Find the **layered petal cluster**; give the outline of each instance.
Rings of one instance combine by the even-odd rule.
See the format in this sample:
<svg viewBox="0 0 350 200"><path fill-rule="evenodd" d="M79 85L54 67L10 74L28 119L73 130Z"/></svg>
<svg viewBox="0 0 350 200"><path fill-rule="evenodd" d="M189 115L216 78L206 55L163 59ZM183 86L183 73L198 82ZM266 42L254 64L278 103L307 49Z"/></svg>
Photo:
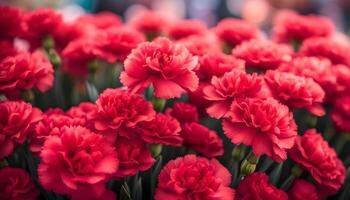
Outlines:
<svg viewBox="0 0 350 200"><path fill-rule="evenodd" d="M167 32L170 37L176 40L177 40L188 37L194 35L202 35L206 34L207 30L207 28L205 24L200 21L196 20L178 20L171 24L170 24L168 29Z"/></svg>
<svg viewBox="0 0 350 200"><path fill-rule="evenodd" d="M97 108L96 104L88 102L81 102L78 106L74 106L70 108L67 112L67 115L73 118L73 123L76 125L80 125L86 127L87 127L92 130L94 129L94 117L95 117L97 112Z"/></svg>
<svg viewBox="0 0 350 200"><path fill-rule="evenodd" d="M266 40L260 40L252 39L241 44L235 47L232 51L232 55L245 61L246 63L246 67L250 69L259 69L261 70L274 69L278 68L279 65L292 59L292 55L293 51L290 47L281 44L277 44L273 42Z"/></svg>
<svg viewBox="0 0 350 200"><path fill-rule="evenodd" d="M260 172L256 172L252 174L245 177L238 186L236 192L236 200L288 200L288 197L286 193L282 190L280 190L268 182L268 176L265 174Z"/></svg>
<svg viewBox="0 0 350 200"><path fill-rule="evenodd" d="M27 139L29 135L33 133L35 126L42 118L42 114L40 110L31 106L30 104L22 101L1 101L0 104L0 159L11 154L16 146L24 143Z"/></svg>
<svg viewBox="0 0 350 200"><path fill-rule="evenodd" d="M42 92L46 92L52 87L54 78L54 72L53 68L51 64L43 54L42 52L38 51L32 53L22 53L12 56L6 58L0 62L0 92L6 94L7 98L13 99L17 99L20 97L20 93L26 90L36 89Z"/></svg>
<svg viewBox="0 0 350 200"><path fill-rule="evenodd" d="M142 43L135 49L131 53L124 62L125 70L121 75L120 80L126 86L133 92L141 92L152 84L154 88L154 93L156 97L169 99L170 98L179 97L188 90L193 91L198 87L198 78L194 71L198 64L198 59L196 56L192 56L185 47L179 44L176 44L165 38L159 38L154 41Z"/></svg>
<svg viewBox="0 0 350 200"><path fill-rule="evenodd" d="M126 137L132 137L135 128L142 122L148 122L153 120L155 116L155 112L151 103L147 101L141 96L137 94L133 94L127 91L122 90L118 89L107 89L101 93L96 102L97 110L95 117L94 128L100 133L106 135L111 135L112 142L118 135L122 135Z"/></svg>
<svg viewBox="0 0 350 200"><path fill-rule="evenodd" d="M169 19L165 16L159 13L151 11L142 11L144 12L140 12L131 19L129 23L130 25L139 31L143 33L151 39L155 37L160 35L161 33L165 31L169 23Z"/></svg>
<svg viewBox="0 0 350 200"><path fill-rule="evenodd" d="M198 122L199 120L199 115L197 109L194 105L188 103L180 102L175 102L172 108L167 108L166 113L172 116L178 120L181 124L186 123L194 122Z"/></svg>
<svg viewBox="0 0 350 200"><path fill-rule="evenodd" d="M20 168L16 168L4 167L5 168L0 168L0 199L7 200L24 200L22 199L31 200L37 200L40 194L34 183L28 173L24 170Z"/></svg>
<svg viewBox="0 0 350 200"><path fill-rule="evenodd" d="M269 97L269 92L264 85L263 78L254 73L255 74L248 74L243 71L238 70L234 70L225 74L221 77L214 76L211 81L210 85L203 88L204 98L213 102L211 106L207 108L207 113L214 118L220 118L226 116L230 108L232 102L235 98L254 97Z"/></svg>
<svg viewBox="0 0 350 200"><path fill-rule="evenodd" d="M45 189L59 193L68 195L73 199L100 199L107 192L105 184L118 169L119 163L117 158L117 154L112 146L109 145L101 135L96 134L85 128L80 126L65 126L60 129L61 133L60 136L49 136L46 140L40 155L41 161L38 167L38 173L40 182Z"/></svg>
<svg viewBox="0 0 350 200"><path fill-rule="evenodd" d="M229 200L233 200L235 195L234 190L229 186L231 182L231 176L228 170L215 159L210 160L192 155L186 155L188 156L178 158L167 163L159 174L158 183L155 196L155 200L161 200L165 199L178 200L206 199Z"/></svg>
<svg viewBox="0 0 350 200"><path fill-rule="evenodd" d="M192 55L201 56L208 54L206 53L215 52L220 52L221 50L221 46L219 45L219 41L214 34L210 33L203 35L192 35L188 37L178 40L176 42L185 46Z"/></svg>
<svg viewBox="0 0 350 200"><path fill-rule="evenodd" d="M337 129L343 132L350 132L350 96L347 95L337 98L335 101L332 108L333 108L331 112L331 118L333 123Z"/></svg>
<svg viewBox="0 0 350 200"><path fill-rule="evenodd" d="M277 162L283 161L287 159L287 150L293 147L297 135L296 126L292 113L289 111L288 107L271 98L265 99L266 100L248 98L244 99L238 99L233 102L230 111L230 116L222 122L224 132L229 139L235 144L244 144L252 147L253 153L258 156L265 154Z"/></svg>
<svg viewBox="0 0 350 200"><path fill-rule="evenodd" d="M323 194L311 183L305 180L301 179L298 179L294 181L292 187L289 189L288 194L290 200L306 200L304 199L313 200L320 200L324 199Z"/></svg>
<svg viewBox="0 0 350 200"><path fill-rule="evenodd" d="M283 42L302 41L309 38L316 37L323 37L330 36L334 32L335 28L332 22L328 18L320 16L314 15L302 16L292 11L281 11L275 19L273 30L273 37L275 41L279 42Z"/></svg>
<svg viewBox="0 0 350 200"><path fill-rule="evenodd" d="M0 35L0 39L11 40L18 36L22 33L23 29L21 25L23 18L24 12L20 9L15 7L5 6L0 6L0 14L1 12L0 19L0 28L1 32Z"/></svg>
<svg viewBox="0 0 350 200"><path fill-rule="evenodd" d="M321 86L314 81L313 79L299 76L289 73L285 72L273 71L269 70L271 71L267 71L264 77L268 86L269 86L273 95L276 99L292 108L306 108L308 111L317 116L321 116L325 114L325 110L322 106L323 100L324 102L325 93Z"/></svg>
<svg viewBox="0 0 350 200"><path fill-rule="evenodd" d="M315 129L310 129L305 132L303 136L298 136L296 140L295 146L290 150L289 154L291 158L303 168L309 172L317 184L321 191L328 195L335 194L341 187L344 183L345 177L345 168L342 162L338 157L334 149L330 147L328 143L323 138Z"/></svg>
<svg viewBox="0 0 350 200"><path fill-rule="evenodd" d="M119 16L114 13L106 11L101 12L97 13L93 14L88 15L90 14L83 15L77 18L76 21L78 23L85 25L92 25L98 29L104 30L109 28L118 26L122 25L122 21L120 16Z"/></svg>

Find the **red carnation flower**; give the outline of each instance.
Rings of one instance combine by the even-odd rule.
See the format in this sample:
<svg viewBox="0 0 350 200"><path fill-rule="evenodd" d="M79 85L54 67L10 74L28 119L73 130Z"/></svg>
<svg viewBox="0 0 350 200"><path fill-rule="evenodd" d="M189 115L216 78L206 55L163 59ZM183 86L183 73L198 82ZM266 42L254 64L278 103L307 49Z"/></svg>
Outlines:
<svg viewBox="0 0 350 200"><path fill-rule="evenodd" d="M329 93L329 100L331 101L336 99L335 96L341 96L345 94L350 94L350 86L349 88L350 82L350 67L344 65L338 64L340 65L335 65L332 67L332 71L336 78L336 82L338 82L326 91Z"/></svg>
<svg viewBox="0 0 350 200"><path fill-rule="evenodd" d="M332 64L328 59L324 59L315 57L295 57L291 62L285 63L279 66L278 70L292 73L298 76L302 76L306 77L311 78L320 85L327 94L327 95L331 93L335 90L337 83L336 77L332 70Z"/></svg>
<svg viewBox="0 0 350 200"><path fill-rule="evenodd" d="M116 28L111 28L104 31L105 35L104 35L98 40L101 44L101 48L106 54L110 54L114 57L112 61L114 62L117 61L124 61L126 57L130 54L131 50L137 47L138 44L144 41L145 41L145 39L144 35L137 31L136 30L125 27L118 27Z"/></svg>
<svg viewBox="0 0 350 200"><path fill-rule="evenodd" d="M6 58L7 57L14 56L19 53L18 52L18 51L14 45L14 42L11 40L0 40L0 61ZM1 6L0 8L1 10Z"/></svg>
<svg viewBox="0 0 350 200"><path fill-rule="evenodd" d="M194 35L202 35L206 33L207 29L206 25L200 21L196 20L178 20L169 26L168 31L167 31L170 37L176 40L177 40L188 37Z"/></svg>
<svg viewBox="0 0 350 200"><path fill-rule="evenodd" d="M180 102L175 102L172 108L167 108L166 113L170 115L175 118L181 123L198 122L199 119L198 114L197 108L193 105L188 103Z"/></svg>
<svg viewBox="0 0 350 200"><path fill-rule="evenodd" d="M253 153L258 156L265 154L272 158L273 160L280 162L287 159L287 150L291 148L294 144L297 133L295 124L292 113L289 111L288 107L271 98L263 100L261 99L253 99L247 98L240 100L235 100L232 104L229 118L223 121L223 130L227 137L231 139L232 143L236 144L240 144L242 143L246 145L252 146Z"/></svg>
<svg viewBox="0 0 350 200"><path fill-rule="evenodd" d="M0 159L11 154L16 146L25 142L29 134L33 132L36 123L41 120L41 111L38 109L33 107L29 104L22 101L2 101L0 104Z"/></svg>
<svg viewBox="0 0 350 200"><path fill-rule="evenodd" d="M75 125L80 125L88 128L92 130L94 129L94 117L95 117L97 112L97 108L96 104L88 102L83 102L76 106L72 107L67 111L67 115L71 117L73 120Z"/></svg>
<svg viewBox="0 0 350 200"><path fill-rule="evenodd" d="M266 71L265 77L266 83L270 88L273 96L281 102L293 108L305 108L313 114L317 116L321 116L325 114L325 110L322 106L324 99L325 93L321 87L313 79L299 76L290 73L275 71Z"/></svg>
<svg viewBox="0 0 350 200"><path fill-rule="evenodd" d="M304 199L313 200L322 200L324 199L323 196L320 191L318 191L316 187L314 185L307 181L302 179L298 179L294 181L292 186L290 190L289 188L288 195L290 200L306 200Z"/></svg>
<svg viewBox="0 0 350 200"><path fill-rule="evenodd" d="M189 92L188 95L188 102L192 104L193 105L195 105L198 111L200 116L207 116L207 114L206 110L212 103L213 102L206 99L203 90L210 84L203 82L205 83L200 83L197 89L193 92Z"/></svg>
<svg viewBox="0 0 350 200"><path fill-rule="evenodd" d="M23 37L30 42L32 50L33 49L34 49L41 46L43 38L48 35L52 35L55 30L62 22L62 18L61 14L52 9L46 8L42 8L44 9L40 9L33 11L29 12L24 15L24 26Z"/></svg>
<svg viewBox="0 0 350 200"><path fill-rule="evenodd" d="M153 108L152 104L147 101L139 95L130 93L119 89L107 89L102 93L101 93L96 102L97 108L97 113L96 113L94 126L97 131L105 135L111 135L112 144L116 136L120 134L126 137L131 137L134 129L142 122L148 122L153 120L155 116L155 112Z"/></svg>
<svg viewBox="0 0 350 200"><path fill-rule="evenodd" d="M111 12L105 11L104 12L100 12L95 14L91 14L83 15L76 19L76 22L81 24L88 25L92 25L97 28L100 29L105 29L122 25L122 22L121 17Z"/></svg>
<svg viewBox="0 0 350 200"><path fill-rule="evenodd" d="M103 195L106 190L105 184L117 170L119 162L118 163L117 155L112 146L108 145L108 144L101 135L97 135L85 128L78 126L69 127L65 126L60 129L61 133L60 136L49 136L46 140L40 155L41 161L38 167L39 180L45 189L56 192L60 194L66 194L77 200L88 196L92 199L97 199Z"/></svg>
<svg viewBox="0 0 350 200"><path fill-rule="evenodd" d="M255 39L244 42L232 50L232 55L243 60L246 62L246 68L265 70L270 69L275 69L282 63L291 60L293 51L290 47L279 44L277 44L267 40L255 40Z"/></svg>
<svg viewBox="0 0 350 200"><path fill-rule="evenodd" d="M350 49L350 46L344 44L333 40L329 38L311 38L309 39L304 41L300 49L300 52L302 55L313 56L328 58L333 64L339 64L350 65L350 57L348 53Z"/></svg>
<svg viewBox="0 0 350 200"><path fill-rule="evenodd" d="M153 158L149 149L143 141L136 139L128 139L121 137L117 141L115 145L117 153L118 153L119 167L115 175L117 178L121 178L134 175L140 171L145 171L149 169L153 165L155 161Z"/></svg>
<svg viewBox="0 0 350 200"><path fill-rule="evenodd" d="M294 40L302 41L308 38L317 37L323 37L331 35L334 31L334 26L328 18L320 16L312 15L306 16L302 16L292 11L281 11L275 19L273 30L273 37L275 41L280 42L290 42Z"/></svg>
<svg viewBox="0 0 350 200"><path fill-rule="evenodd" d="M0 35L0 39L8 39L12 40L13 39L22 33L22 28L21 24L23 20L23 11L20 9L15 7L5 6L0 6L0 31L1 29Z"/></svg>
<svg viewBox="0 0 350 200"><path fill-rule="evenodd" d="M268 176L265 174L260 172L256 172L246 177L241 181L241 182L237 188L236 193L236 199L239 200L251 200L255 199L264 200L288 200L288 196L287 195L283 190L280 190L268 182Z"/></svg>
<svg viewBox="0 0 350 200"><path fill-rule="evenodd" d="M153 120L148 122L144 122L140 124L141 129L138 132L139 136L146 142L152 144L161 144L173 146L181 146L183 139L181 136L180 131L181 131L181 127L178 121L174 118L168 115L163 114L159 113L160 114L157 114Z"/></svg>
<svg viewBox="0 0 350 200"><path fill-rule="evenodd" d="M28 173L24 170L19 168L14 168L7 167L3 168L0 168L0 199L5 200L24 200L22 199L31 200L37 200L38 197L40 193L38 189L36 188L34 183L31 179Z"/></svg>
<svg viewBox="0 0 350 200"><path fill-rule="evenodd" d="M208 33L205 35L193 35L176 41L177 43L185 46L192 55L201 56L206 54L210 52L220 52L221 50L218 40L213 34Z"/></svg>
<svg viewBox="0 0 350 200"><path fill-rule="evenodd" d="M222 76L227 72L229 72L233 70L239 70L244 71L245 69L245 63L243 60L237 59L232 56L219 52L214 52L203 55L199 60L200 66L197 72L198 78L202 81L206 81L210 82L213 76L221 77Z"/></svg>
<svg viewBox="0 0 350 200"><path fill-rule="evenodd" d="M218 23L214 29L214 31L219 38L223 41L228 44L232 47L238 45L244 41L256 38L261 38L262 34L258 28L257 26L246 21L241 20L239 19L227 18L222 20Z"/></svg>
<svg viewBox="0 0 350 200"><path fill-rule="evenodd" d="M155 200L172 199L206 199L229 200L233 200L235 195L234 190L229 186L231 182L231 173L215 159L210 160L192 155L186 155L188 156L178 158L170 161L165 165L160 173L158 181L158 185L155 196Z"/></svg>
<svg viewBox="0 0 350 200"><path fill-rule="evenodd" d="M341 160L337 156L336 152L329 145L327 141L322 138L321 134L317 133L315 129L309 129L302 136L298 136L295 143L294 147L290 150L289 154L294 161L309 172L321 190L326 194L331 195L336 193L340 189L344 182L345 178L345 168Z"/></svg>
<svg viewBox="0 0 350 200"><path fill-rule="evenodd" d="M343 132L350 132L350 96L341 96L336 99L333 105L331 113L331 118L333 122L333 123L337 129Z"/></svg>
<svg viewBox="0 0 350 200"><path fill-rule="evenodd" d="M60 127L73 125L73 118L72 118L64 113L64 111L58 108L54 108L56 109L50 109L45 112L42 117L43 117L41 121L40 121L36 124L34 133L31 135L30 146L30 150L34 153L40 153L42 147L46 139L49 135L61 135L60 128L62 128ZM81 124L77 124L75 125L79 125Z"/></svg>
<svg viewBox="0 0 350 200"><path fill-rule="evenodd" d="M222 140L216 132L209 129L207 127L195 122L191 122L193 123L187 123L182 126L182 135L184 139L184 146L185 146L196 151L202 155L208 157L215 157L224 155L223 142Z"/></svg>
<svg viewBox="0 0 350 200"><path fill-rule="evenodd" d="M186 89L193 91L198 87L198 78L193 71L198 66L198 60L196 56L192 56L184 46L172 43L171 41L165 38L160 38L150 43L150 42L142 43L135 49L132 52L127 58L124 63L125 67L125 71L121 73L120 81L133 92L141 92L146 88L152 84L154 88L156 97L161 98L169 98L180 97L182 93L186 93Z"/></svg>
<svg viewBox="0 0 350 200"><path fill-rule="evenodd" d="M215 76L211 79L211 84L203 89L204 97L214 103L207 109L207 113L212 117L218 119L227 115L227 113L230 109L231 104L234 98L253 97L264 97L269 96L268 92L263 85L263 79L256 74L247 74L243 71L234 70L234 71L227 73L223 76L219 78Z"/></svg>
<svg viewBox="0 0 350 200"><path fill-rule="evenodd" d="M161 34L166 28L169 22L169 20L164 16L159 13L151 11L142 11L144 12L140 12L131 19L129 23L130 25L139 31L147 35L153 35L153 37L155 37Z"/></svg>
<svg viewBox="0 0 350 200"><path fill-rule="evenodd" d="M31 89L36 88L41 92L45 92L49 90L52 86L54 77L53 75L54 71L52 65L47 59L39 50L31 54L25 53L18 54L15 56L8 57L0 63L0 91L3 93L8 94L7 97L11 99L16 99L20 98L20 92Z"/></svg>

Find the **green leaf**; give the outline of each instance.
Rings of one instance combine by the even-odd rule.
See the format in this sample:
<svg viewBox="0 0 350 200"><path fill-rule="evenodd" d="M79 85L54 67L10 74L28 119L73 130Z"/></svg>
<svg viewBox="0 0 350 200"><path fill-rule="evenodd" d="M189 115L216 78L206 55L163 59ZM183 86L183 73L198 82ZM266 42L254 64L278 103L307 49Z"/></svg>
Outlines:
<svg viewBox="0 0 350 200"><path fill-rule="evenodd" d="M280 179L281 174L283 166L283 163L278 163L277 165L272 171L269 176L270 178L269 177L271 184L276 185L277 185Z"/></svg>
<svg viewBox="0 0 350 200"><path fill-rule="evenodd" d="M133 195L133 200L142 200L142 178L139 178L137 182L134 186L135 190L134 188Z"/></svg>
<svg viewBox="0 0 350 200"><path fill-rule="evenodd" d="M93 84L88 81L84 82L86 83L87 93L89 98L91 102L95 102L97 100L98 96L98 92L96 88Z"/></svg>
<svg viewBox="0 0 350 200"><path fill-rule="evenodd" d="M151 178L150 182L151 186L151 190L150 195L151 195L151 199L153 199L154 193L155 190L158 177L159 174L162 167L162 165L163 159L161 155L157 158L157 161L155 165L153 167L151 171Z"/></svg>
<svg viewBox="0 0 350 200"><path fill-rule="evenodd" d="M130 189L127 183L125 181L124 183L121 187L121 189L120 193L118 197L118 199L123 200L132 200L130 192Z"/></svg>

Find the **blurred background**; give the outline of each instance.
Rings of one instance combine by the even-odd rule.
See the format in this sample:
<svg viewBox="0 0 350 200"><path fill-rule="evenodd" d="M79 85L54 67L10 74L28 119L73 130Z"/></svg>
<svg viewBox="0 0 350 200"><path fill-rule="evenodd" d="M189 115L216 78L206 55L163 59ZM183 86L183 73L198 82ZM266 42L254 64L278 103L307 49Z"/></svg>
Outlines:
<svg viewBox="0 0 350 200"><path fill-rule="evenodd" d="M209 27L214 25L221 19L227 17L235 17L244 19L259 25L263 29L267 31L270 27L272 19L278 10L283 9L292 9L302 14L318 14L330 17L336 25L338 30L344 32L349 33L350 27L350 0L0 0L0 4L15 5L29 10L41 7L52 7L63 12L68 19L72 19L85 13L94 13L102 11L111 11L123 17L126 21L136 12L146 9L151 9L156 10L172 17L198 19L206 23Z"/></svg>

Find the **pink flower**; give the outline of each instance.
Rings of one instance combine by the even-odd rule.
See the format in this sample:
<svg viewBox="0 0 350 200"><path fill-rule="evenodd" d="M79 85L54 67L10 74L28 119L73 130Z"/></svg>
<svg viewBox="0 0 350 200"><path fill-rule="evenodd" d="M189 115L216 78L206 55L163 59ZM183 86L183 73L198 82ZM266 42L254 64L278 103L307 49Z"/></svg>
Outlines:
<svg viewBox="0 0 350 200"><path fill-rule="evenodd" d="M164 31L167 26L169 22L169 19L161 14L156 12L150 11L142 11L144 12L140 12L136 15L130 20L129 24L136 29L146 35L153 35L153 37L155 37L159 35Z"/></svg>
<svg viewBox="0 0 350 200"><path fill-rule="evenodd" d="M105 184L118 169L119 162L117 158L117 155L112 146L107 143L102 136L94 133L85 128L78 126L69 127L65 126L60 129L61 133L60 136L49 136L46 140L40 155L41 161L38 167L39 180L43 187L48 190L56 192L60 194L65 194L77 200L87 197L98 199L106 192Z"/></svg>
<svg viewBox="0 0 350 200"><path fill-rule="evenodd" d="M11 154L16 146L24 143L29 135L33 133L36 123L41 120L42 116L40 115L42 114L40 110L36 108L34 108L29 104L22 101L2 101L0 104L0 159Z"/></svg>
<svg viewBox="0 0 350 200"><path fill-rule="evenodd" d="M211 81L211 85L207 86L203 90L204 98L213 102L211 106L207 108L207 113L212 117L218 119L227 115L227 114L230 109L231 104L234 98L255 97L265 97L269 96L269 92L265 89L263 81L261 77L256 74L247 74L243 71L235 70L225 74L221 77L214 76Z"/></svg>
<svg viewBox="0 0 350 200"><path fill-rule="evenodd" d="M88 128L92 130L94 129L94 117L95 117L97 112L97 108L96 104L88 102L83 102L78 105L79 106L74 106L70 108L67 112L67 115L71 117L73 120L75 125L80 125Z"/></svg>
<svg viewBox="0 0 350 200"><path fill-rule="evenodd" d="M192 155L186 155L188 156L178 158L170 161L165 165L160 173L158 181L158 185L155 196L155 200L161 200L165 199L174 200L197 199L206 199L229 200L233 200L235 195L234 190L229 186L231 182L231 176L228 170L215 159L210 160Z"/></svg>
<svg viewBox="0 0 350 200"><path fill-rule="evenodd" d="M211 33L209 33L205 35L193 35L176 41L177 43L182 45L185 46L192 55L201 56L202 56L210 52L220 52L221 50L221 46L220 48L219 42L215 35Z"/></svg>
<svg viewBox="0 0 350 200"><path fill-rule="evenodd" d="M289 188L288 195L290 200L306 200L304 199L313 200L320 200L324 199L323 195L320 190L319 192L317 189L313 184L305 180L301 179L296 179L298 180L295 180L291 188L290 190Z"/></svg>
<svg viewBox="0 0 350 200"><path fill-rule="evenodd" d="M46 92L52 87L54 78L54 72L53 68L51 64L47 59L39 50L31 54L27 53L21 53L14 56L8 57L0 62L0 91L3 93L8 94L7 97L11 99L20 99L20 92L33 89L37 89L41 92Z"/></svg>
<svg viewBox="0 0 350 200"><path fill-rule="evenodd" d="M273 96L281 102L293 108L304 108L308 109L308 111L317 116L322 116L326 113L322 106L323 100L324 102L325 93L321 87L313 79L294 75L290 73L275 71L266 71L265 77L264 75L267 84L270 88Z"/></svg>
<svg viewBox="0 0 350 200"><path fill-rule="evenodd" d="M198 122L199 118L197 108L193 105L188 103L180 102L175 102L172 108L167 108L166 113L170 115L175 118L181 123Z"/></svg>
<svg viewBox="0 0 350 200"><path fill-rule="evenodd" d="M222 122L224 132L229 139L235 144L244 144L252 147L254 155L258 156L265 154L277 162L280 162L287 159L287 150L291 148L294 144L297 133L296 128L297 128L292 115L287 106L281 104L274 99L270 98L264 100L260 99L255 99L248 98L244 99L237 99L232 104L229 117Z"/></svg>
<svg viewBox="0 0 350 200"><path fill-rule="evenodd" d="M133 92L141 92L152 84L154 88L156 97L161 98L170 98L179 97L188 90L193 91L198 87L198 78L193 70L197 67L198 61L197 56L192 56L184 46L172 43L171 41L165 38L160 38L150 43L150 42L142 43L135 49L132 52L127 58L124 63L125 67L125 71L121 73L120 81Z"/></svg>
<svg viewBox="0 0 350 200"><path fill-rule="evenodd" d="M91 14L83 15L76 19L76 22L80 24L88 25L92 25L97 28L100 29L105 29L122 25L122 22L121 17L112 12L104 11L105 12L100 12L95 14Z"/></svg>
<svg viewBox="0 0 350 200"><path fill-rule="evenodd" d="M146 142L152 144L161 144L173 146L181 146L182 144L183 138L182 138L180 133L181 129L181 127L178 121L174 118L168 115L158 113L152 121L146 122L140 124L140 130L138 131L138 135Z"/></svg>
<svg viewBox="0 0 350 200"><path fill-rule="evenodd" d="M28 173L24 170L20 168L16 168L4 167L5 168L0 168L0 199L5 200L37 200L38 197L40 193L38 189L36 188L34 183Z"/></svg>
<svg viewBox="0 0 350 200"><path fill-rule="evenodd" d="M259 69L263 70L272 69L276 69L279 65L292 59L292 55L293 51L290 47L279 44L277 44L267 40L260 40L252 39L241 44L235 47L232 51L232 55L236 57L245 61L246 63L246 67L252 69Z"/></svg>
<svg viewBox="0 0 350 200"><path fill-rule="evenodd" d="M97 131L98 132L104 135L110 135L113 142L118 135L122 135L126 137L133 137L133 131L142 122L149 122L153 120L155 116L155 112L151 103L145 100L144 98L137 94L131 94L130 92L117 89L107 89L101 93L96 102L97 109L94 126Z"/></svg>
<svg viewBox="0 0 350 200"><path fill-rule="evenodd" d="M182 127L182 136L184 139L184 146L185 146L196 151L202 155L206 157L213 157L222 156L224 153L223 142L222 140L216 132L209 129L205 126L195 122L191 122L193 123L185 123Z"/></svg>
<svg viewBox="0 0 350 200"><path fill-rule="evenodd" d="M153 165L155 161L153 158L149 149L143 141L138 139L128 139L120 137L115 144L116 150L118 154L119 166L117 171L114 176L121 178L134 175L140 171L145 171L149 169Z"/></svg>
<svg viewBox="0 0 350 200"><path fill-rule="evenodd" d="M207 29L206 25L200 21L196 20L179 20L177 21L176 21L170 25L167 31L170 37L176 40L177 40L188 37L194 35L202 35L206 33Z"/></svg>
<svg viewBox="0 0 350 200"><path fill-rule="evenodd" d="M333 104L332 110L331 113L331 118L334 125L339 131L344 132L350 132L350 96L348 95L344 95L346 96L341 96L337 98Z"/></svg>
<svg viewBox="0 0 350 200"><path fill-rule="evenodd" d="M320 36L321 37L329 36L333 33L335 28L332 22L328 18L314 15L302 16L292 11L281 11L275 19L273 30L273 37L275 41L280 42L292 42L293 40L302 41L308 38L316 37Z"/></svg>
<svg viewBox="0 0 350 200"><path fill-rule="evenodd" d="M268 182L268 176L265 174L260 172L256 172L246 177L241 181L241 182L237 188L236 193L237 191L236 199L239 200L288 200L288 197L286 193L282 190L280 190Z"/></svg>
<svg viewBox="0 0 350 200"><path fill-rule="evenodd" d="M199 60L200 66L197 72L196 72L200 80L210 82L213 76L221 77L222 76L227 72L234 71L232 70L237 70L244 71L245 69L245 62L230 55L227 55L223 53L219 52L212 52L201 56Z"/></svg>
<svg viewBox="0 0 350 200"><path fill-rule="evenodd" d="M334 194L341 188L344 183L345 177L345 168L341 160L338 158L336 153L323 138L315 129L309 129L302 136L298 136L295 143L294 147L290 150L289 154L291 158L303 168L309 172L317 184L321 191L328 195Z"/></svg>
<svg viewBox="0 0 350 200"><path fill-rule="evenodd" d="M23 11L20 9L15 7L5 6L0 6L0 14L1 12L0 19L0 28L1 32L0 35L0 39L9 39L11 40L18 36L22 33L22 28L21 24L23 20Z"/></svg>
<svg viewBox="0 0 350 200"><path fill-rule="evenodd" d="M18 54L18 51L14 45L14 42L11 40L0 40L0 61L6 58L7 57L12 56L16 56L14 55Z"/></svg>

